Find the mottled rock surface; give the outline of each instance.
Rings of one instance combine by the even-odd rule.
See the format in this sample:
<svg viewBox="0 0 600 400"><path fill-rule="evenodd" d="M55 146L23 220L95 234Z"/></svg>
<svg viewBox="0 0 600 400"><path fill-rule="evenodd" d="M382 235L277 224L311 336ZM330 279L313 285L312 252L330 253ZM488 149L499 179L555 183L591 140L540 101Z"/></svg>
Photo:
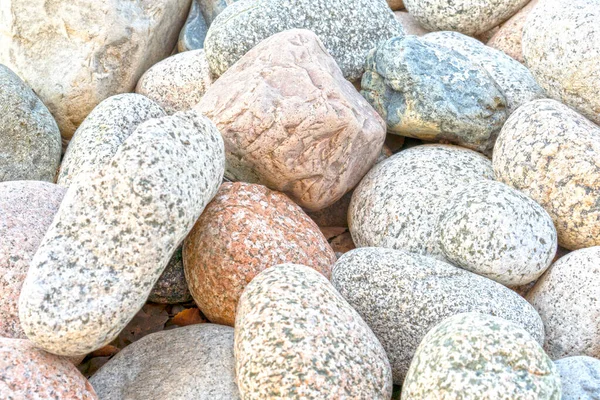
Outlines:
<svg viewBox="0 0 600 400"><path fill-rule="evenodd" d="M486 398L507 400L522 399L559 400L561 396L560 378L556 367L540 346L525 330L513 323L497 317L474 313L465 313L448 318L431 330L420 345L412 362L402 389L402 400L439 399L454 399L477 400Z"/></svg>
<svg viewBox="0 0 600 400"><path fill-rule="evenodd" d="M96 400L99 398L90 384L67 358L57 356L36 348L29 340L4 338L0 337L0 393L4 399L27 400L31 399L40 400Z"/></svg>
<svg viewBox="0 0 600 400"><path fill-rule="evenodd" d="M600 396L600 360L591 357L583 356L573 356L554 361L560 375L562 388L562 400L597 400Z"/></svg>
<svg viewBox="0 0 600 400"><path fill-rule="evenodd" d="M402 25L406 35L411 35L422 36L430 32L421 26L408 12L404 11L397 11L393 13L395 17Z"/></svg>
<svg viewBox="0 0 600 400"><path fill-rule="evenodd" d="M554 100L536 100L522 106L508 119L501 132L495 146L493 157L494 172L497 179L523 192L542 206L552 218L557 229L559 245L571 250L600 244L600 205L597 200L600 192L600 128L566 106Z"/></svg>
<svg viewBox="0 0 600 400"><path fill-rule="evenodd" d="M171 258L164 271L154 286L148 298L148 301L163 304L174 304L187 302L192 300L191 294L188 288L184 270L181 245L175 252Z"/></svg>
<svg viewBox="0 0 600 400"><path fill-rule="evenodd" d="M478 312L498 316L514 322L522 327L542 344L544 335L542 322L533 308L521 297L509 289L493 281L437 260L404 251L378 248L359 248L343 255L335 264L332 274L332 284L349 303L364 319L385 348L391 363L395 383L401 385L418 345L429 330L447 317L464 312Z"/></svg>
<svg viewBox="0 0 600 400"><path fill-rule="evenodd" d="M159 399L182 400L231 400L240 399L235 380L233 345L234 332L232 328L213 324L200 324L177 329L154 333L145 337L122 350L96 373L90 380L100 399L105 400L136 400Z"/></svg>
<svg viewBox="0 0 600 400"><path fill-rule="evenodd" d="M357 247L381 247L401 249L421 254L427 254L443 259L438 243L437 221L440 213L452 195L471 183L486 179L493 179L493 173L490 161L479 153L456 146L443 145L416 146L398 153L378 164L368 173L354 191L348 214L349 228Z"/></svg>
<svg viewBox="0 0 600 400"><path fill-rule="evenodd" d="M505 53L512 58L522 63L524 62L522 50L522 34L526 19L535 6L538 2L538 0L531 0L528 4L503 24L500 27L487 41L486 45L501 51Z"/></svg>
<svg viewBox="0 0 600 400"><path fill-rule="evenodd" d="M109 165L110 161L124 141L131 135L140 124L152 118L158 118L166 115L163 109L153 101L143 96L129 93L110 97L102 102L90 113L77 130L69 144L62 162L58 176L57 183L64 187L68 187L77 179L87 180L91 174L95 174Z"/></svg>
<svg viewBox="0 0 600 400"><path fill-rule="evenodd" d="M235 329L235 349L237 382L242 399L289 398L309 398L390 399L392 392L392 375L385 351L373 333L353 308L342 298L325 277L305 265L283 264L265 270L249 284L240 299Z"/></svg>
<svg viewBox="0 0 600 400"><path fill-rule="evenodd" d="M227 7L214 21L210 28L205 41L206 53L212 72L219 77L250 50L264 40L277 33L291 29L305 29L313 31L322 41L324 46L340 67L345 78L351 81L359 79L363 71L364 60L369 50L388 38L404 35L402 27L395 19L389 7L384 0L241 0Z"/></svg>
<svg viewBox="0 0 600 400"><path fill-rule="evenodd" d="M302 210L286 196L260 185L241 183L223 183L213 201L207 207L184 242L184 266L191 293L200 309L210 321L233 326L239 298L247 284L264 269L283 263L300 263L315 269L329 279L332 264L337 260L331 248L316 225Z"/></svg>
<svg viewBox="0 0 600 400"><path fill-rule="evenodd" d="M234 3L239 0L199 0L200 8L206 22L210 26L217 16L228 6Z"/></svg>
<svg viewBox="0 0 600 400"><path fill-rule="evenodd" d="M112 95L133 91L139 78L149 67L169 55L176 44L178 35L183 24L190 4L190 0L140 0L135 2L120 0L90 1L85 0L3 0L3 11L0 15L0 60L31 85L55 118L64 140L70 139L79 125L98 103Z"/></svg>
<svg viewBox="0 0 600 400"><path fill-rule="evenodd" d="M136 87L136 93L143 95L151 99L161 106L169 114L190 109L197 104L213 81L209 69L204 50L188 51L174 55L152 66L140 79Z"/></svg>
<svg viewBox="0 0 600 400"><path fill-rule="evenodd" d="M366 62L361 84L361 93L386 121L389 132L431 141L446 141L483 152L488 151L492 148L495 138L507 116L507 101L500 88L481 66L471 61L458 52L443 46L425 41L415 36L393 38L383 43L369 53Z"/></svg>
<svg viewBox="0 0 600 400"><path fill-rule="evenodd" d="M600 90L600 5L597 0L579 0L575 2L566 0L544 0L537 5L528 17L523 29L522 46L525 63L549 96L573 108L597 124L600 124L600 98L597 94Z"/></svg>
<svg viewBox="0 0 600 400"><path fill-rule="evenodd" d="M600 246L596 246L571 252L554 263L550 268L537 282L533 289L528 292L527 299L536 309L543 320L546 332L544 348L551 358L556 359L570 356L585 355L596 358L600 357L600 286Z"/></svg>
<svg viewBox="0 0 600 400"><path fill-rule="evenodd" d="M551 218L544 209L533 200L509 186L493 180L486 180L471 184L450 198L445 209L441 214L437 229L440 236L440 247L445 257L453 264L508 286L524 285L537 279L550 265L557 250L557 234Z"/></svg>
<svg viewBox="0 0 600 400"><path fill-rule="evenodd" d="M189 13L185 23L180 33L177 48L180 53L193 50L202 49L204 45L205 38L208 31L208 26L201 12L200 0L192 0Z"/></svg>
<svg viewBox="0 0 600 400"><path fill-rule="evenodd" d="M456 0L452 1L446 0L404 0L405 7L422 26L431 31L457 31L470 36L478 35L487 31L505 21L526 5L529 0Z"/></svg>
<svg viewBox="0 0 600 400"><path fill-rule="evenodd" d="M224 171L224 152L222 140L216 127L202 115L192 111L145 122L123 143L106 168L69 189L53 222L31 262L29 273L23 286L19 303L19 315L24 332L39 347L60 355L81 355L102 347L114 339L143 305L176 248L185 237L204 208L216 192Z"/></svg>
<svg viewBox="0 0 600 400"><path fill-rule="evenodd" d="M377 159L385 139L385 125L377 113L342 75L341 71L315 34L306 30L290 30L275 35L257 45L210 87L197 107L216 123L225 141L227 164L226 176L231 180L258 183L288 194L294 201L307 210L315 211L331 205L357 184ZM240 1L227 9L246 3Z"/></svg>
<svg viewBox="0 0 600 400"><path fill-rule="evenodd" d="M46 107L37 96L15 73L0 63L0 181L27 180L37 180L53 182L60 162L61 150L61 139L57 124Z"/></svg>
<svg viewBox="0 0 600 400"><path fill-rule="evenodd" d="M26 277L30 262L51 223L65 193L64 189L51 183L35 181L0 182L0 337L17 338L26 338L25 334L21 328L18 316L18 301L22 285Z"/></svg>

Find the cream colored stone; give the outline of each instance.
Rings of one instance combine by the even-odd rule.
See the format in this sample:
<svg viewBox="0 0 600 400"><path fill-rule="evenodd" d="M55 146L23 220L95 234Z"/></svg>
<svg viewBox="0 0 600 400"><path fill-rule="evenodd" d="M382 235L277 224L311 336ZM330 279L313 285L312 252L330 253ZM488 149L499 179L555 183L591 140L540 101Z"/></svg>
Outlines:
<svg viewBox="0 0 600 400"><path fill-rule="evenodd" d="M502 51L514 59L522 63L524 62L522 51L522 35L523 27L528 16L538 2L538 0L532 0L516 14L500 26L487 42L487 45L498 50Z"/></svg>
<svg viewBox="0 0 600 400"><path fill-rule="evenodd" d="M395 11L394 14L395 18L401 23L404 29L406 35L413 35L420 36L424 35L430 31L424 28L406 11Z"/></svg>

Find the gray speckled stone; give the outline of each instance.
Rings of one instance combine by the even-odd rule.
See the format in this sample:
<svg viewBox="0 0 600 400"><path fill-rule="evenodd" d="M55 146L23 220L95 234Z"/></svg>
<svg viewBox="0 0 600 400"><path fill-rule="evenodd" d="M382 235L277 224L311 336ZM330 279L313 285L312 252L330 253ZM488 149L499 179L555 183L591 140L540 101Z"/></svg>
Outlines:
<svg viewBox="0 0 600 400"><path fill-rule="evenodd" d="M207 24L210 26L217 16L227 7L239 0L197 0L200 4L201 11Z"/></svg>
<svg viewBox="0 0 600 400"><path fill-rule="evenodd" d="M405 7L416 20L427 29L431 31L457 31L470 36L475 36L486 32L508 19L526 5L529 0L423 0L404 0Z"/></svg>
<svg viewBox="0 0 600 400"><path fill-rule="evenodd" d="M60 162L61 150L61 141L59 129L54 119L46 107L33 91L12 71L0 63L0 181L27 180L39 180L53 182Z"/></svg>
<svg viewBox="0 0 600 400"><path fill-rule="evenodd" d="M450 198L445 209L441 214L437 229L439 233L440 247L445 257L453 264L508 286L517 286L526 284L535 280L550 266L557 249L557 234L551 218L543 208L530 198L503 183L491 180L486 180L471 184Z"/></svg>
<svg viewBox="0 0 600 400"><path fill-rule="evenodd" d="M153 286L163 271L174 251L190 230L205 206L216 193L224 172L224 146L220 135L214 124L198 113L191 111L144 122L123 143L106 168L70 187L53 222L31 262L29 272L22 289L19 304L19 315L24 332L38 347L60 355L79 355L88 353L111 342L144 304Z"/></svg>
<svg viewBox="0 0 600 400"><path fill-rule="evenodd" d="M101 400L139 400L158 399L181 400L231 400L240 399L235 380L233 345L234 330L229 327L205 323L151 334L126 347L92 376L90 382Z"/></svg>
<svg viewBox="0 0 600 400"><path fill-rule="evenodd" d="M348 213L348 224L355 244L359 247L380 247L400 249L444 259L438 244L437 221L440 213L444 208L449 197L467 185L480 180L493 178L491 162L479 153L456 146L444 145L423 145L404 150L377 164L363 179L354 191Z"/></svg>
<svg viewBox="0 0 600 400"><path fill-rule="evenodd" d="M385 348L391 363L395 383L401 385L417 347L427 332L444 319L455 314L474 311L499 316L512 321L525 329L542 344L544 335L542 321L533 308L515 292L491 280L431 258L398 250L378 248L359 248L346 253L335 263L332 275L332 284L368 324Z"/></svg>
<svg viewBox="0 0 600 400"><path fill-rule="evenodd" d="M525 62L539 83L550 96L575 109L596 123L600 124L600 55L600 5L597 0L546 0L540 2L529 15L523 28L522 49Z"/></svg>
<svg viewBox="0 0 600 400"><path fill-rule="evenodd" d="M192 296L189 290L185 276L182 255L181 245L175 252L171 258L164 271L154 286L148 298L148 301L163 304L174 304L187 302L192 300Z"/></svg>
<svg viewBox="0 0 600 400"><path fill-rule="evenodd" d="M458 52L446 47L425 41L414 35L389 39L370 52L367 58L361 84L361 93L378 112L387 123L388 132L431 141L447 141L483 152L491 149L498 133L508 114L506 108L506 100L499 86L478 63L474 63Z"/></svg>
<svg viewBox="0 0 600 400"><path fill-rule="evenodd" d="M192 50L203 49L205 38L208 31L208 26L201 12L200 0L192 0L190 10L186 21L180 33L177 48L178 52L184 52Z"/></svg>
<svg viewBox="0 0 600 400"><path fill-rule="evenodd" d="M479 400L483 399L506 400L522 399L551 400L560 400L561 396L560 378L556 367L540 346L525 330L511 322L497 317L474 313L465 313L448 318L431 330L419 346L412 362L402 389L402 400L445 399Z"/></svg>
<svg viewBox="0 0 600 400"><path fill-rule="evenodd" d="M559 245L571 250L600 245L600 204L598 200L600 191L600 128L566 106L554 100L542 99L527 103L510 116L503 128L496 143L493 156L493 165L496 179L523 192L542 206L552 218L557 229Z"/></svg>
<svg viewBox="0 0 600 400"><path fill-rule="evenodd" d="M122 94L110 97L99 104L87 117L76 131L67 149L60 168L57 183L64 187L68 187L79 177L86 179L90 175L106 168L110 161L124 141L132 134L139 124L151 118L158 118L166 115L162 108L150 99L137 94Z"/></svg>
<svg viewBox="0 0 600 400"><path fill-rule="evenodd" d="M369 50L388 38L403 35L403 29L384 0L241 0L227 7L215 20L209 30L205 43L206 54L212 71L215 75L220 76L247 52L261 41L279 32L295 28L311 30L319 36L328 51L338 64L346 79L353 81L361 76L366 55Z"/></svg>
<svg viewBox="0 0 600 400"><path fill-rule="evenodd" d="M500 51L487 46L475 39L457 32L444 31L426 34L423 39L427 41L448 47L460 53L473 62L477 63L486 70L491 77L499 86L507 101L507 109L510 114L523 104L536 99L545 97L545 93L537 83L529 70L522 64Z"/></svg>
<svg viewBox="0 0 600 400"><path fill-rule="evenodd" d="M281 264L267 269L254 278L247 286L240 299L237 311L235 330L235 349L237 382L242 399L291 398L322 399L329 398L366 399L390 399L392 392L392 375L385 351L371 330L358 314L331 285L327 279L311 268L295 264Z"/></svg>
<svg viewBox="0 0 600 400"><path fill-rule="evenodd" d="M569 356L582 355L600 358L600 246L596 246L571 252L554 263L527 294L527 300L536 308L544 323L546 334L544 347L549 356L555 359Z"/></svg>
<svg viewBox="0 0 600 400"><path fill-rule="evenodd" d="M562 387L562 400L600 400L600 360L591 357L583 356L573 356L554 361L560 375Z"/></svg>

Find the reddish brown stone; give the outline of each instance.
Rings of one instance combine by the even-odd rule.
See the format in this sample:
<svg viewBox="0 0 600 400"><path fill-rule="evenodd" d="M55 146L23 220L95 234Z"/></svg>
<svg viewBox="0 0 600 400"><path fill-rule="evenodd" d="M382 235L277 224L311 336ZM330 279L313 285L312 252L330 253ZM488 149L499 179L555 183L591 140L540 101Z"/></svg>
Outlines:
<svg viewBox="0 0 600 400"><path fill-rule="evenodd" d="M331 247L336 253L340 253L342 254L347 252L356 248L351 236L350 232L345 232L340 235L336 236L330 243Z"/></svg>
<svg viewBox="0 0 600 400"><path fill-rule="evenodd" d="M214 199L206 208L184 243L183 255L185 271L190 290L199 308L211 322L228 325L234 325L237 302L245 286L261 271L277 264L294 263L311 267L329 278L332 265L336 258L331 248L317 226L298 206L282 193L272 191L261 185L242 183L224 183Z"/></svg>

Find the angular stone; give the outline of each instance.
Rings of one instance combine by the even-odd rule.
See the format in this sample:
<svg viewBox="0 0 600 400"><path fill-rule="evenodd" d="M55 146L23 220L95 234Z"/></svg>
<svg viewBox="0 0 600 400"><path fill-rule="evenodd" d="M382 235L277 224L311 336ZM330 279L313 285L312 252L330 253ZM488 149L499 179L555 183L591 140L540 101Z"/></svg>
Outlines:
<svg viewBox="0 0 600 400"><path fill-rule="evenodd" d="M570 356L583 355L600 358L600 304L598 300L600 296L600 245L571 252L554 263L550 268L537 282L527 295L527 300L536 308L544 323L546 334L544 348L551 358L556 359Z"/></svg>
<svg viewBox="0 0 600 400"><path fill-rule="evenodd" d="M3 11L0 16L0 62L5 64L29 83L54 116L64 139L69 140L77 128L98 103L112 95L133 91L139 78L145 70L170 54L175 45L190 4L190 0L142 0L133 2L122 0L91 1L85 0L3 0Z"/></svg>
<svg viewBox="0 0 600 400"><path fill-rule="evenodd" d="M161 304L172 304L183 303L193 300L187 284L185 277L182 254L182 247L180 246L175 252L171 258L164 271L154 286L148 298L148 301Z"/></svg>
<svg viewBox="0 0 600 400"><path fill-rule="evenodd" d="M554 361L560 375L562 390L562 400L597 400L600 393L600 360L591 357L583 356L573 356Z"/></svg>
<svg viewBox="0 0 600 400"><path fill-rule="evenodd" d="M542 206L552 218L557 229L559 245L572 250L591 246L600 245L600 204L597 199L600 188L600 128L571 109L555 100L544 99L530 102L524 105L511 115L502 129L494 149L493 160L494 171L496 179L523 192Z"/></svg>
<svg viewBox="0 0 600 400"><path fill-rule="evenodd" d="M306 29L315 33L321 40L324 46L338 64L345 78L351 81L359 79L363 72L364 61L369 50L388 38L404 35L402 27L395 19L389 7L384 0L241 0L227 7L215 20L209 30L205 43L205 49L211 70L216 76L220 76L247 53L251 49L272 35L291 29Z"/></svg>
<svg viewBox="0 0 600 400"><path fill-rule="evenodd" d="M86 118L75 133L65 153L58 176L57 183L64 187L68 187L78 179L88 180L89 176L107 168L112 158L123 143L135 130L140 124L152 118L159 118L166 115L162 108L146 97L135 94L122 94L110 97L99 104Z"/></svg>
<svg viewBox="0 0 600 400"><path fill-rule="evenodd" d="M408 36L390 39L371 51L367 58L365 66L366 71L361 81L361 93L386 121L389 132L431 141L446 141L483 152L492 149L497 134L501 128L507 116L506 100L500 88L479 64L472 62L458 52L446 47L425 41L415 36Z"/></svg>
<svg viewBox="0 0 600 400"><path fill-rule="evenodd" d="M247 284L264 269L283 263L302 263L318 271L328 278L336 258L327 241L314 222L295 204L285 195L270 190L264 186L244 183L223 183L213 201L207 207L184 242L184 267L190 290L199 308L210 321L233 326L238 300Z"/></svg>
<svg viewBox="0 0 600 400"><path fill-rule="evenodd" d="M68 190L54 221L30 264L30 270L23 286L19 303L19 315L24 332L39 347L60 355L82 355L102 347L114 339L144 304L154 284L163 271L176 248L185 237L204 208L216 192L224 171L224 148L219 132L209 120L194 111L146 121L123 143L106 168L73 186Z"/></svg>
<svg viewBox="0 0 600 400"><path fill-rule="evenodd" d="M208 31L208 26L201 12L200 0L192 0L190 10L186 21L180 33L177 48L180 53L188 51L202 49L204 45L205 38Z"/></svg>
<svg viewBox="0 0 600 400"><path fill-rule="evenodd" d="M232 328L213 324L200 324L151 334L128 346L121 351L89 379L101 400L187 399L210 400L231 400L240 399L235 380L233 345L234 332Z"/></svg>
<svg viewBox="0 0 600 400"><path fill-rule="evenodd" d="M63 188L50 183L37 181L14 181L0 183L0 337L15 338L27 338L21 327L18 315L18 301L22 285L26 277L30 262L51 223L59 207L65 192Z"/></svg>
<svg viewBox="0 0 600 400"><path fill-rule="evenodd" d="M348 214L349 228L357 247L380 247L400 249L444 259L438 244L437 220L452 195L471 183L486 179L493 179L493 173L490 161L479 153L456 146L443 145L416 146L398 153L378 164L368 173L354 191Z"/></svg>
<svg viewBox="0 0 600 400"><path fill-rule="evenodd" d="M445 257L453 264L508 286L517 286L527 284L539 278L552 262L557 248L557 234L551 218L543 208L530 198L507 185L493 180L485 180L471 184L450 198L445 209L440 215L437 229L439 233L440 247Z"/></svg>
<svg viewBox="0 0 600 400"><path fill-rule="evenodd" d="M190 109L198 103L213 81L208 65L204 51L200 49L176 54L152 66L140 79L136 88L136 93L143 95L151 99L161 106L169 114Z"/></svg>
<svg viewBox="0 0 600 400"><path fill-rule="evenodd" d="M422 36L430 32L430 31L423 28L408 12L404 11L397 11L393 13L395 17L402 25L406 35L411 35Z"/></svg>
<svg viewBox="0 0 600 400"><path fill-rule="evenodd" d="M575 2L564 0L545 0L535 7L528 17L523 30L522 41L523 55L527 66L548 95L574 109L597 124L600 124L600 98L598 94L600 90L600 6L597 0L579 0Z"/></svg>
<svg viewBox="0 0 600 400"><path fill-rule="evenodd" d="M500 24L508 19L526 5L529 0L456 0L452 1L446 0L404 0L404 5L409 12L422 26L431 31L457 31L470 36L475 36L483 33Z"/></svg>
<svg viewBox="0 0 600 400"><path fill-rule="evenodd" d="M199 0L200 8L206 22L210 26L215 19L225 8L239 0Z"/></svg>
<svg viewBox="0 0 600 400"><path fill-rule="evenodd" d="M298 204L309 211L315 211L331 205L357 184L377 159L385 139L385 125L377 113L342 75L341 71L315 34L305 30L289 30L275 35L257 45L211 86L196 108L215 122L224 138L227 158L227 177L232 180L263 184L272 189L286 193ZM229 8L246 3L242 0Z"/></svg>
<svg viewBox="0 0 600 400"><path fill-rule="evenodd" d="M235 330L236 377L242 399L291 398L322 399L326 398L373 399L390 399L392 392L392 378L389 363L384 350L373 333L353 308L342 298L325 277L308 267L294 264L281 264L265 270L249 284L240 299Z"/></svg>
<svg viewBox="0 0 600 400"><path fill-rule="evenodd" d="M61 139L57 124L46 107L37 96L20 78L4 65L0 64L0 181L39 180L53 182L60 162L61 150Z"/></svg>
<svg viewBox="0 0 600 400"><path fill-rule="evenodd" d="M402 400L434 398L473 399L522 399L561 400L560 378L556 367L540 346L525 330L513 323L497 317L474 313L465 313L448 318L431 330L420 345L412 362L402 389Z"/></svg>
<svg viewBox="0 0 600 400"><path fill-rule="evenodd" d="M332 275L332 284L349 303L362 317L382 343L390 359L395 383L401 385L415 351L427 332L444 319L453 315L466 312L478 312L501 317L514 322L526 330L534 338L542 344L544 335L542 321L532 306L515 292L493 281L437 260L404 251L379 248L358 248L345 254L335 263Z"/></svg>

